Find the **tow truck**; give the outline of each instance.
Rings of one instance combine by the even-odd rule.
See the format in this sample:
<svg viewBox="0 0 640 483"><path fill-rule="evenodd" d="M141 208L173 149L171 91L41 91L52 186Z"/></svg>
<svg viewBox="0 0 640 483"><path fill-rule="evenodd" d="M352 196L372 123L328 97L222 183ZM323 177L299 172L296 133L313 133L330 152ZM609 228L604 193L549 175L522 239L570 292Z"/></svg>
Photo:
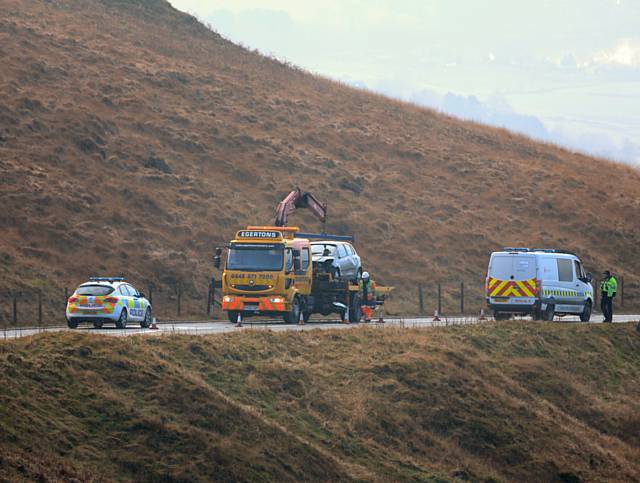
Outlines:
<svg viewBox="0 0 640 483"><path fill-rule="evenodd" d="M281 316L286 323L297 323L302 319L305 323L316 313L326 316L337 312L343 322L358 322L361 318L361 297L359 285L350 281L334 279L332 273L319 264L312 263L310 240L341 241L353 241L354 237L328 234L301 233L299 227L287 227L287 216L298 207L310 208L322 221L326 221L326 207L310 194L296 188L277 206L275 226L249 226L237 232L227 247L228 252L221 280L222 296L221 307L227 314L230 321L236 323L253 316ZM377 304L382 305L394 287L376 287ZM223 246L215 250L214 266L221 269Z"/></svg>

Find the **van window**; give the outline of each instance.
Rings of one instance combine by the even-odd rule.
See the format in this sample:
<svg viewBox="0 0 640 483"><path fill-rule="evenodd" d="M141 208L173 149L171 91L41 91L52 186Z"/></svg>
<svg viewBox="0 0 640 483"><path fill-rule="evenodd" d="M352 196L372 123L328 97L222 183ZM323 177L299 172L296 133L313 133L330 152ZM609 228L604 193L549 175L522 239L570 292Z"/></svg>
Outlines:
<svg viewBox="0 0 640 483"><path fill-rule="evenodd" d="M498 255L493 257L491 261L490 274L491 277L501 280L507 280L511 277L512 273L513 266L512 262L513 258L512 256L504 255Z"/></svg>
<svg viewBox="0 0 640 483"><path fill-rule="evenodd" d="M568 259L557 259L558 274L558 278L560 282L571 282L574 280L573 275L573 270L572 261Z"/></svg>
<svg viewBox="0 0 640 483"><path fill-rule="evenodd" d="M584 279L585 277L585 273L583 268L580 262L576 260L574 262L575 266L575 269L576 277L580 279Z"/></svg>
<svg viewBox="0 0 640 483"><path fill-rule="evenodd" d="M536 277L536 258L533 256L527 256L519 255L513 257L513 274L515 280L522 281L529 280Z"/></svg>

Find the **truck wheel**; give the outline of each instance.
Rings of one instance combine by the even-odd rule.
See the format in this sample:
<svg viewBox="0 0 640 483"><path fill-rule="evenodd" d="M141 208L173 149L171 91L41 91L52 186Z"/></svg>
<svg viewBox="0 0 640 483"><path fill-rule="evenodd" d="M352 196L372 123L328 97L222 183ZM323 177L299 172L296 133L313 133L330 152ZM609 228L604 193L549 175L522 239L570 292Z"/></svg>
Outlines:
<svg viewBox="0 0 640 483"><path fill-rule="evenodd" d="M359 293L355 293L351 298L351 302L349 310L349 321L353 323L360 322L362 315L361 299Z"/></svg>
<svg viewBox="0 0 640 483"><path fill-rule="evenodd" d="M555 312L555 306L552 304L547 304L546 308L543 313L541 318L545 321L552 321L554 320Z"/></svg>
<svg viewBox="0 0 640 483"><path fill-rule="evenodd" d="M585 304L583 311L580 315L580 320L583 322L589 322L591 315L592 308L591 301L587 301Z"/></svg>
<svg viewBox="0 0 640 483"><path fill-rule="evenodd" d="M284 321L289 324L296 324L299 322L300 312L301 310L299 297L295 296L292 302L291 311L283 315Z"/></svg>
<svg viewBox="0 0 640 483"><path fill-rule="evenodd" d="M78 327L78 323L77 321L72 319L68 319L67 322L68 327L71 329L75 329Z"/></svg>

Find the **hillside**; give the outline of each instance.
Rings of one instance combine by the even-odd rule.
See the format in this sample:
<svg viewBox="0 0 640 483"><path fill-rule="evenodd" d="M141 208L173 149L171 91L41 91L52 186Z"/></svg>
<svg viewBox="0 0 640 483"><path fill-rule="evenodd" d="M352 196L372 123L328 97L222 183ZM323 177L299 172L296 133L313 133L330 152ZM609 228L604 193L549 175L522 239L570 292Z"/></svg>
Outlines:
<svg viewBox="0 0 640 483"><path fill-rule="evenodd" d="M291 333L244 332L226 336L189 337L185 336L112 338L68 333L48 334L0 345L0 480L89 480L158 481L298 481L302 479L332 481L443 481L447 480L502 481L639 481L640 469L640 340L632 325L571 326L517 323L431 330L361 329L350 331Z"/></svg>
<svg viewBox="0 0 640 483"><path fill-rule="evenodd" d="M152 282L168 291L179 282L189 298L203 297L212 270L212 248L228 240L241 225L271 223L276 203L296 184L329 201L329 230L354 234L367 268L383 282L397 286L395 312L416 310L415 284L463 280L480 293L489 252L504 245L561 247L579 252L594 273L608 267L631 281L640 270L640 175L638 170L575 154L499 130L457 120L326 80L236 46L161 0L0 0L0 197L3 207L0 217L0 290L39 287L50 297L59 297L64 286L73 286L92 274L125 274L142 287ZM320 229L307 212L292 217L307 230Z"/></svg>

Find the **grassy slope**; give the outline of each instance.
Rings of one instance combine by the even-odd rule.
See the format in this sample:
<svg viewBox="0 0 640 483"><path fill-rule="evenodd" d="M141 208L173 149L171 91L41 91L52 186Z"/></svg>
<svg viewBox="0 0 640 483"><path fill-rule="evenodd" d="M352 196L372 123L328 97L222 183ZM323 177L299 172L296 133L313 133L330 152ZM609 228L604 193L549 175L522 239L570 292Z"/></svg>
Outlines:
<svg viewBox="0 0 640 483"><path fill-rule="evenodd" d="M271 223L275 205L292 186L299 185L330 201L330 230L355 233L367 267L382 281L399 286L398 301L411 300L414 309L416 282L461 279L481 286L489 251L505 245L561 246L581 252L592 271L607 267L627 275L640 272L640 176L637 170L578 155L498 130L460 121L311 76L227 42L161 0L59 0L51 3L32 0L0 0L0 159L2 212L0 216L0 288L41 286L59 296L61 286L75 284L91 273L126 273L138 284L183 282L185 295L202 294L211 271L211 250L246 223ZM319 229L307 213L292 217L310 230Z"/></svg>
<svg viewBox="0 0 640 483"><path fill-rule="evenodd" d="M379 480L454 478L517 480L632 480L640 479L640 338L631 325L591 326L510 323L498 325L430 330L359 329L351 331L274 334L247 332L233 335L195 338L189 336L108 338L76 334L51 334L0 344L0 478L112 479L116 474L125 479L209 480L272 479Z"/></svg>

